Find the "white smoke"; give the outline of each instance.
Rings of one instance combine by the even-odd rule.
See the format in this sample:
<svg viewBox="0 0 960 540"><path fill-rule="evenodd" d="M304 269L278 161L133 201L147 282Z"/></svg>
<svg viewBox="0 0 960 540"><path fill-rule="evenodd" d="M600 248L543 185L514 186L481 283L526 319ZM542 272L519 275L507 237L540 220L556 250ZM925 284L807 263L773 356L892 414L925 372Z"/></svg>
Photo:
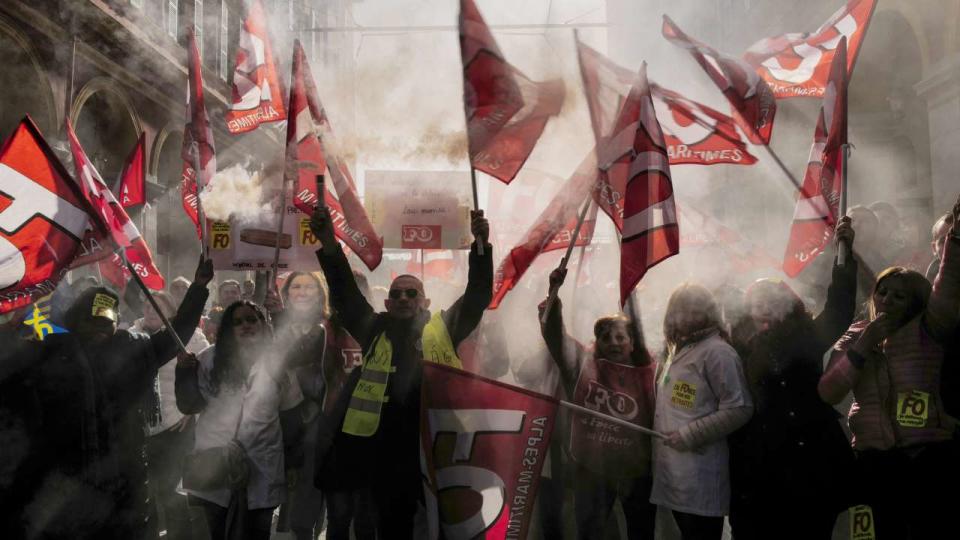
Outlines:
<svg viewBox="0 0 960 540"><path fill-rule="evenodd" d="M239 222L258 222L263 215L276 214L274 202L265 193L264 184L259 171L249 172L243 165L237 164L220 171L216 174L210 184L201 195L203 209L209 219L226 221L231 218Z"/></svg>

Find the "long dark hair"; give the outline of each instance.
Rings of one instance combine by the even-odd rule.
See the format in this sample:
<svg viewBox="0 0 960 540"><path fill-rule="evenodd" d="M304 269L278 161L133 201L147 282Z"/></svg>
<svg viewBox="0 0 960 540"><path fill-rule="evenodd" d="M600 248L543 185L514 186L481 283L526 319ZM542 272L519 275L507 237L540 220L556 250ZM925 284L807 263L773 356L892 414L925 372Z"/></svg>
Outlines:
<svg viewBox="0 0 960 540"><path fill-rule="evenodd" d="M620 324L624 325L632 341L633 351L631 354L631 361L634 366L639 366L648 365L651 361L651 357L646 347L644 337L637 324L626 315L622 313L603 317L596 320L594 326L594 335L595 341L599 341L603 335L610 331L613 326Z"/></svg>
<svg viewBox="0 0 960 540"><path fill-rule="evenodd" d="M272 340L272 329L269 324L263 309L256 304L248 300L240 300L230 305L224 310L218 331L214 353L211 374L211 385L214 393L218 394L222 382L229 386L234 387L242 385L246 377L246 371L237 361L238 348L234 331L233 313L241 307L247 307L254 311L264 328L263 332L267 340Z"/></svg>

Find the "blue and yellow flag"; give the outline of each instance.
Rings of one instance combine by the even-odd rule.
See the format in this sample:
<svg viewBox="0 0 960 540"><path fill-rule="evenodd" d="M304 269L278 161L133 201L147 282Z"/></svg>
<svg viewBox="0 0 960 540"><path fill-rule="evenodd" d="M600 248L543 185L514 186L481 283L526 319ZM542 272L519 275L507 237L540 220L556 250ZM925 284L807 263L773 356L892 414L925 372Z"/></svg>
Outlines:
<svg viewBox="0 0 960 540"><path fill-rule="evenodd" d="M67 330L56 325L49 319L51 308L50 303L51 295L47 295L39 300L31 306L29 313L25 319L24 324L31 327L37 340L41 341L47 336L51 334L56 334L67 333Z"/></svg>

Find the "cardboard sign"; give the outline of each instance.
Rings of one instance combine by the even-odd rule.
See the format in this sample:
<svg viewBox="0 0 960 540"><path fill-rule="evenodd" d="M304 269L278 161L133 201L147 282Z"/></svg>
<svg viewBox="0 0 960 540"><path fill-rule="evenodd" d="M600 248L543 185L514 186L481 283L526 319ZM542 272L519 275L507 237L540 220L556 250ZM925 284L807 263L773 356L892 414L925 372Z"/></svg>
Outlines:
<svg viewBox="0 0 960 540"><path fill-rule="evenodd" d="M368 170L365 175L365 205L369 217L375 229L383 234L385 248L417 249L468 249L473 239L470 230L469 212L472 208L470 174L465 171L384 171Z"/></svg>
<svg viewBox="0 0 960 540"><path fill-rule="evenodd" d="M228 221L208 221L210 255L216 270L247 270L268 269L272 266L277 238L277 213L269 212L261 215L255 220L238 221L232 218ZM310 271L320 269L315 253L321 246L309 229L309 217L301 213L294 205L291 196L287 201L282 232L279 239L281 249L278 264L280 270L297 270Z"/></svg>
<svg viewBox="0 0 960 540"><path fill-rule="evenodd" d="M91 311L91 315L94 317L102 317L117 321L117 315L115 310L116 306L116 302L114 298L108 295L100 293L97 293L93 300Z"/></svg>

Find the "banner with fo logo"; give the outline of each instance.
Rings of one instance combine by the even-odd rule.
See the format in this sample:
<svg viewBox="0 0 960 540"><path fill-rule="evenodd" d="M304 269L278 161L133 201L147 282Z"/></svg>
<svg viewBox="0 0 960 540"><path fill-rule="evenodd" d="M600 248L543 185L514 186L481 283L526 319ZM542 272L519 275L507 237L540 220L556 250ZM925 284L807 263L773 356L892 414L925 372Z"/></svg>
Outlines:
<svg viewBox="0 0 960 540"><path fill-rule="evenodd" d="M480 377L464 371L425 362L421 415L421 461L431 538L438 538L441 530L445 539L522 539L526 537L543 462L546 457L556 415L557 401L550 397Z"/></svg>

